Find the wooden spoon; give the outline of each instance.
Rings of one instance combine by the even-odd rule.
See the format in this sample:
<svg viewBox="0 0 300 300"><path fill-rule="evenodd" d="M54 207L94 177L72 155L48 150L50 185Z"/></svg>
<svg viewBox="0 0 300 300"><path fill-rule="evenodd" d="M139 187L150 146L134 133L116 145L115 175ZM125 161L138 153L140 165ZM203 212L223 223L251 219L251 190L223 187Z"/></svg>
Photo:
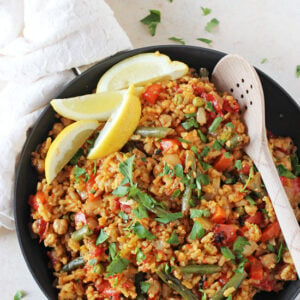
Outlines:
<svg viewBox="0 0 300 300"><path fill-rule="evenodd" d="M282 185L271 155L268 146L265 124L265 115L264 96L262 86L259 78L254 68L242 57L235 55L227 55L221 59L215 67L212 74L212 80L218 90L230 92L239 102L242 112L243 118L248 128L248 134L250 138L250 144L244 149L254 162L261 175L271 200L285 240L290 252L299 277L300 273L300 228L288 198Z"/></svg>

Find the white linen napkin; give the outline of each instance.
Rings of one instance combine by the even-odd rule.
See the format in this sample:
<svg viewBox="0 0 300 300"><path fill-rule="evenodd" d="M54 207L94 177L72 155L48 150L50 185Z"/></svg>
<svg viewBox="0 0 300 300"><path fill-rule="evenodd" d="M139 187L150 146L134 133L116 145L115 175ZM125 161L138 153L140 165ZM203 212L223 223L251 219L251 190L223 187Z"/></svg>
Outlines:
<svg viewBox="0 0 300 300"><path fill-rule="evenodd" d="M49 0L45 1L35 0L0 0L0 80L8 82L0 94L0 151L2 158L0 162L0 225L10 229L14 229L12 206L13 208L13 185L16 160L26 139L26 133L38 117L41 111L51 98L55 97L74 76L71 68L92 63L126 49L130 49L132 45L126 34L116 20L110 7L102 0Z"/></svg>

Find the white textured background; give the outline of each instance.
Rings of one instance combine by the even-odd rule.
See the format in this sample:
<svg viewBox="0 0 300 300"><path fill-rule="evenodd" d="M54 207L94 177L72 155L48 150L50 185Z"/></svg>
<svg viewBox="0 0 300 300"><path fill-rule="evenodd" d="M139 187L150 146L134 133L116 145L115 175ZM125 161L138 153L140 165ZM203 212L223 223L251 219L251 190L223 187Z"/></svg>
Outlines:
<svg viewBox="0 0 300 300"><path fill-rule="evenodd" d="M196 38L204 37L214 40L211 48L226 52L241 54L253 64L268 74L286 89L289 94L300 104L300 79L295 76L296 65L300 65L300 0L239 0L173 0L173 4L166 0L107 0L120 23L128 34L135 47L173 43L167 39L172 36L183 38L187 44L207 47L207 45L196 40ZM16 290L24 290L27 295L24 299L41 300L46 299L41 292L29 273L20 252L15 233L0 229L0 281L1 299L6 300L12 299ZM157 9L161 11L162 19L157 28L156 37L151 37L146 27L138 21L148 14L148 9ZM205 24L212 18L217 18L220 22L219 26L211 34L204 31ZM212 8L212 13L204 17L201 12L200 6ZM264 57L269 60L264 64L259 64ZM4 84L0 82L0 88Z"/></svg>

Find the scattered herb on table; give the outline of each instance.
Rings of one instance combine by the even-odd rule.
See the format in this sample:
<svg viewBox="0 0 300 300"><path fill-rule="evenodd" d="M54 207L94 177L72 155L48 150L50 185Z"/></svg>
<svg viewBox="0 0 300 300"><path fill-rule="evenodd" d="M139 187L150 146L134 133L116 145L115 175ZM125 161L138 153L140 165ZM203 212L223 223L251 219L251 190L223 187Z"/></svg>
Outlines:
<svg viewBox="0 0 300 300"><path fill-rule="evenodd" d="M198 40L209 45L212 43L212 40L205 38L197 38L197 40Z"/></svg>
<svg viewBox="0 0 300 300"><path fill-rule="evenodd" d="M204 7L201 7L202 12L204 16L205 16L211 13L212 9Z"/></svg>
<svg viewBox="0 0 300 300"><path fill-rule="evenodd" d="M260 63L263 64L267 62L269 60L267 58L263 58Z"/></svg>
<svg viewBox="0 0 300 300"><path fill-rule="evenodd" d="M170 37L169 40L179 43L183 45L185 45L185 41L181 38L174 37Z"/></svg>
<svg viewBox="0 0 300 300"><path fill-rule="evenodd" d="M300 75L300 65L297 65L296 68L296 75L299 79Z"/></svg>
<svg viewBox="0 0 300 300"><path fill-rule="evenodd" d="M215 28L219 23L219 21L215 18L214 18L208 22L205 27L205 29L207 32L211 32L213 28Z"/></svg>
<svg viewBox="0 0 300 300"><path fill-rule="evenodd" d="M23 298L24 297L24 293L21 291L17 291L14 296L14 300L19 300Z"/></svg>
<svg viewBox="0 0 300 300"><path fill-rule="evenodd" d="M151 35L154 36L156 32L156 28L161 19L161 15L160 11L156 10L149 10L150 14L144 18L139 21L146 25L147 25Z"/></svg>

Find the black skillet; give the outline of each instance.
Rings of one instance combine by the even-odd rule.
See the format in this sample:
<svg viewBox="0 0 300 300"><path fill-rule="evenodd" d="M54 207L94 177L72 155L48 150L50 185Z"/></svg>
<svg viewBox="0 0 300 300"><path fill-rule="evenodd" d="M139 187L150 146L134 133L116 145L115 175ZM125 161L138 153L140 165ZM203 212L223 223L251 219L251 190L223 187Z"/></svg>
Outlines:
<svg viewBox="0 0 300 300"><path fill-rule="evenodd" d="M30 194L35 193L37 181L37 175L34 169L31 165L31 153L35 150L36 146L42 142L55 121L55 114L49 104L37 121L28 138L25 144L18 164L15 181L14 202L14 210L17 234L22 252L29 269L38 284L48 299L57 299L57 291L53 286L53 282L54 278L50 269L48 269L48 259L45 248L35 240L31 238L28 224L30 223L30 209L27 201ZM126 58L139 53L159 51L170 56L171 59L182 61L194 68L206 67L211 72L218 61L225 54L217 51L198 47L188 46L166 45L162 46L154 46L142 48L120 53L104 60L91 68L70 82L63 92L56 96L59 98L66 98L91 93L96 86L99 79L105 71L116 63ZM296 145L300 148L300 119L299 108L295 101L275 82L265 74L258 70L259 75L263 86L266 102L266 116L267 128L276 135L287 136L292 137ZM273 293L260 293L254 299L275 300L294 300L300 292L300 281L287 283L284 290L277 294Z"/></svg>

